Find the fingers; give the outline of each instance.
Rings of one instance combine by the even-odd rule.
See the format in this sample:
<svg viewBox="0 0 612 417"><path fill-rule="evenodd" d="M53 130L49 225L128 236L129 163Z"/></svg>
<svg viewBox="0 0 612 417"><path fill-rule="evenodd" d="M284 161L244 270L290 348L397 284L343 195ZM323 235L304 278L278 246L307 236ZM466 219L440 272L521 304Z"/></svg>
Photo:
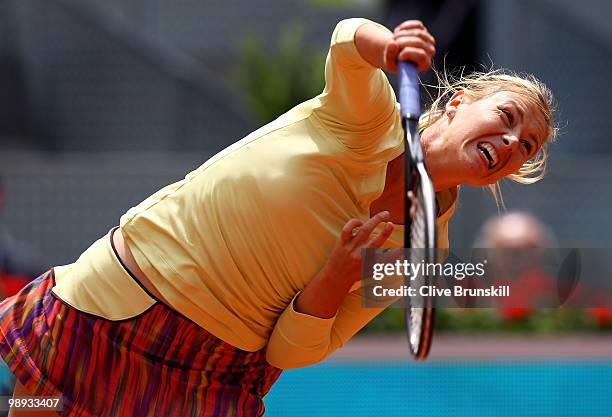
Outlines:
<svg viewBox="0 0 612 417"><path fill-rule="evenodd" d="M400 50L399 45L395 41L391 41L387 46L385 53L384 65L387 70L391 72L397 72L397 60L398 54Z"/></svg>
<svg viewBox="0 0 612 417"><path fill-rule="evenodd" d="M412 29L426 29L425 25L419 20L408 20L401 23L395 28L394 32L399 30Z"/></svg>
<svg viewBox="0 0 612 417"><path fill-rule="evenodd" d="M385 223L382 231L376 236L371 240L367 246L370 248L380 248L391 235L393 231L394 225L390 222Z"/></svg>
<svg viewBox="0 0 612 417"><path fill-rule="evenodd" d="M408 196L410 203L410 208L409 215L410 213L410 218L413 219L416 217L416 213L418 201L413 191L408 191Z"/></svg>
<svg viewBox="0 0 612 417"><path fill-rule="evenodd" d="M395 28L393 35L394 41L400 51L394 59L404 61L410 61L415 63L419 71L424 71L430 68L434 56L436 51L435 46L435 39L427 30L423 23L419 21L413 20L404 22ZM388 56L386 56L387 62L391 62Z"/></svg>
<svg viewBox="0 0 612 417"><path fill-rule="evenodd" d="M409 61L415 63L419 72L426 71L431 67L432 59L428 54L421 49L414 48L410 47L404 47L398 56L398 60L403 61Z"/></svg>
<svg viewBox="0 0 612 417"><path fill-rule="evenodd" d="M366 242L374 229L376 228L378 224L384 221L388 220L390 215L388 211L384 211L377 214L371 218L364 224L360 228L358 233L354 238L352 243L357 246L362 244Z"/></svg>
<svg viewBox="0 0 612 417"><path fill-rule="evenodd" d="M435 38L425 29L413 29L401 30L395 29L393 35L394 39L398 39L404 37L410 37L417 38L430 45L435 46Z"/></svg>
<svg viewBox="0 0 612 417"><path fill-rule="evenodd" d="M341 234L341 241L345 243L348 242L353 239L354 235L353 234L353 230L358 227L359 227L363 224L360 220L353 218L348 221L343 227Z"/></svg>
<svg viewBox="0 0 612 417"><path fill-rule="evenodd" d="M417 37L411 36L401 36L403 37L396 38L395 41L401 50L400 55L401 58L401 53L407 48L412 48L422 50L428 58L432 58L435 54L435 44L429 42Z"/></svg>

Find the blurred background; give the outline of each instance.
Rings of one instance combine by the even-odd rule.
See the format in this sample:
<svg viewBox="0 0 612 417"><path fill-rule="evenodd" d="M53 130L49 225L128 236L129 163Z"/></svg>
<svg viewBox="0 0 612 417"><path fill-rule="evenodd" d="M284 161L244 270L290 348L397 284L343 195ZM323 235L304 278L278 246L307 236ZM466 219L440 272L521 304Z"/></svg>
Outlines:
<svg viewBox="0 0 612 417"><path fill-rule="evenodd" d="M610 78L612 71L612 3L607 0L435 0L427 1L359 0L260 0L244 1L147 0L1 0L0 5L0 277L0 292L5 295L16 292L24 282L51 266L73 262L88 245L117 224L121 214L160 187L177 180L217 152L302 101L319 93L323 87L323 66L331 32L339 19L357 16L371 18L391 28L407 18L423 19L438 41L437 67L456 71L503 67L532 73L548 84L557 97L560 137L551 147L547 179L530 186L504 182L501 186L507 208L531 213L560 247L609 247L612 236L609 208L612 204L612 108ZM491 310L439 311L438 331L462 335L489 334L498 339L502 333L519 338L544 334L557 341L568 335L596 345L612 324L609 310L495 311ZM524 368L529 375L511 373L521 366L489 369L479 381L477 369L466 381L458 379L453 367L427 371L432 387L451 374L464 394L470 381L481 385L498 375L509 384L544 373L542 384L567 378L583 390L612 398L612 380L597 371L611 368L610 358L586 370ZM499 213L493 198L487 190L462 187L456 214L449 227L452 247L471 247L482 234L484 222ZM587 413L561 411L558 400L575 386L562 385L544 393L550 404L531 415L596 415L611 403L589 400L594 407ZM403 324L400 310L390 310L365 329L365 335L400 332ZM281 381L269 401L270 415L282 415L289 403ZM342 415L329 403L320 414L292 409L291 415ZM320 401L339 399L326 387ZM422 415L449 415L442 407L439 414L426 407ZM365 379L342 370L338 378ZM399 406L384 415L406 415ZM431 74L423 74L423 82L435 82ZM482 415L530 415L494 413L484 410ZM466 415L480 415L466 405ZM501 385L495 395L509 394ZM514 390L509 398L527 395ZM356 410L350 415L374 415Z"/></svg>

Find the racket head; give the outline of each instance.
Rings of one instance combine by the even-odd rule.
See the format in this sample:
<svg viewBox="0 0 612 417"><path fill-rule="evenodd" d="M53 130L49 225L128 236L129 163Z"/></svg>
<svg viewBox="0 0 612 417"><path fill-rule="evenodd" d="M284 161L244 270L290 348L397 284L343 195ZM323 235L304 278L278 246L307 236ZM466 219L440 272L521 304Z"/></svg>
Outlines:
<svg viewBox="0 0 612 417"><path fill-rule="evenodd" d="M436 205L434 188L423 162L413 159L409 151L405 155L406 160L407 196L409 191L413 198L406 198L405 241L405 246L411 249L408 253L410 263L417 264L422 262L429 264L436 262ZM433 337L434 311L431 297L406 297L405 315L410 352L415 359L425 359L428 355ZM427 270L420 269L419 275L415 277L407 277L406 285L416 288L432 285L434 279L432 275L427 274ZM406 139L419 141L417 131L415 136ZM413 130L408 127L407 132Z"/></svg>

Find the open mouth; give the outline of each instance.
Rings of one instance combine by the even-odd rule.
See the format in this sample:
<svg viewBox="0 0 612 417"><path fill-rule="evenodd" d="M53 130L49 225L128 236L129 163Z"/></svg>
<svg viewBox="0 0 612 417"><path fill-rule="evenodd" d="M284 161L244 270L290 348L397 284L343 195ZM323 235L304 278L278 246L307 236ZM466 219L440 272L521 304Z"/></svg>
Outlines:
<svg viewBox="0 0 612 417"><path fill-rule="evenodd" d="M481 152L488 162L488 168L491 169L497 166L499 162L499 157L496 150L490 143L486 142L479 142L477 145L478 150Z"/></svg>

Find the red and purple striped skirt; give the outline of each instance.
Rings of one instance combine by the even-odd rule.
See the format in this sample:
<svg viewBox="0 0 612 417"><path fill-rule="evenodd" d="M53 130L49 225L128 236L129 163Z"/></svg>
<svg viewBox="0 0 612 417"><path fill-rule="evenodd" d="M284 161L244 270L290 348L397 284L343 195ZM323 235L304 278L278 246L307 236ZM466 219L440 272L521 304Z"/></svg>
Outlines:
<svg viewBox="0 0 612 417"><path fill-rule="evenodd" d="M63 396L63 416L97 417L106 416L236 416L261 416L264 411L263 398L282 371L268 364L265 359L265 350L246 352L222 341L161 303L157 303L137 317L122 321L111 321L79 311L67 305L52 294L51 289L54 285L53 271L49 271L29 284L19 293L0 304L0 354L17 378L34 396Z"/></svg>

